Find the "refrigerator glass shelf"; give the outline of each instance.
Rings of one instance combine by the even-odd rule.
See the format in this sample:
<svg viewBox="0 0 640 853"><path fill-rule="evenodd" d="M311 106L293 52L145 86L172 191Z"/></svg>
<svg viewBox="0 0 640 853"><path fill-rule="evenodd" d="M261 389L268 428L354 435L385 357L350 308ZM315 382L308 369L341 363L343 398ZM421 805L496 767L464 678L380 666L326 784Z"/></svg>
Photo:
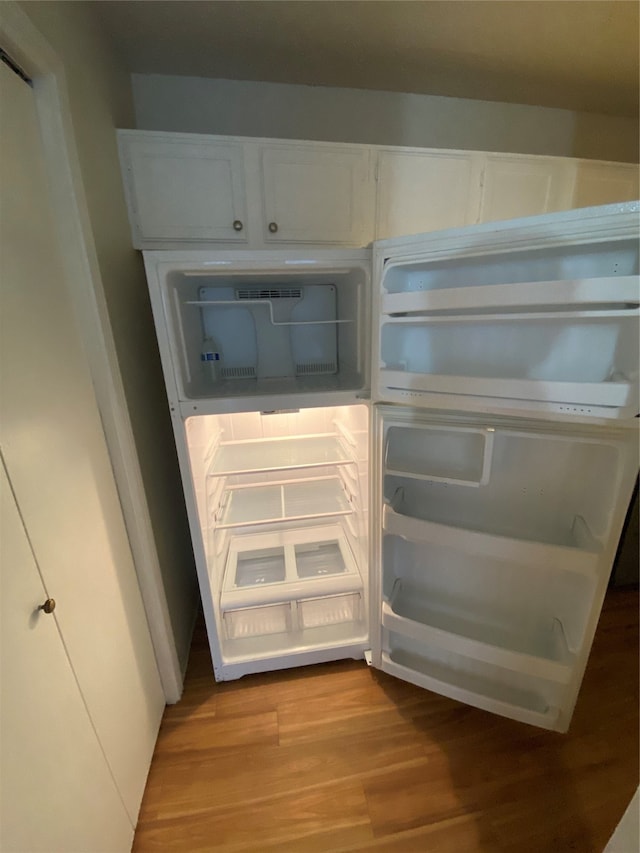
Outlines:
<svg viewBox="0 0 640 853"><path fill-rule="evenodd" d="M469 657L518 671L565 683L570 679L574 658L568 647L562 623L559 619L542 614L539 624L534 629L515 620L508 624L498 609L494 614L483 603L481 622L462 606L455 608L450 600L438 600L437 595L419 590L414 586L397 582L391 600L383 604L383 626L389 630L411 637L428 645L436 644Z"/></svg>
<svg viewBox="0 0 640 853"><path fill-rule="evenodd" d="M346 465L354 462L335 435L320 435L256 440L224 443L220 445L213 458L208 472L210 476L217 477L245 473L257 473L315 467Z"/></svg>
<svg viewBox="0 0 640 853"><path fill-rule="evenodd" d="M294 483L262 485L248 488L232 488L227 492L228 498L222 514L215 527L220 529L306 519L347 515L352 511L339 478L332 477Z"/></svg>

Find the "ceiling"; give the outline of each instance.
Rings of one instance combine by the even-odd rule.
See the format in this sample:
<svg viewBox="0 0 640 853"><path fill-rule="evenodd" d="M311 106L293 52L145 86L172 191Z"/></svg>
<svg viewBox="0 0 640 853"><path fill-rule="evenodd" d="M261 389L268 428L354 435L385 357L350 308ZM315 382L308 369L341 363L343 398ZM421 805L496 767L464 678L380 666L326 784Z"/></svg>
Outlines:
<svg viewBox="0 0 640 853"><path fill-rule="evenodd" d="M385 90L511 102L629 116L638 114L639 5L633 0L500 0L449 0L445 2L364 0L360 2L321 0L294 2L264 0L156 2L152 0L103 0L86 4L106 28L130 71Z"/></svg>

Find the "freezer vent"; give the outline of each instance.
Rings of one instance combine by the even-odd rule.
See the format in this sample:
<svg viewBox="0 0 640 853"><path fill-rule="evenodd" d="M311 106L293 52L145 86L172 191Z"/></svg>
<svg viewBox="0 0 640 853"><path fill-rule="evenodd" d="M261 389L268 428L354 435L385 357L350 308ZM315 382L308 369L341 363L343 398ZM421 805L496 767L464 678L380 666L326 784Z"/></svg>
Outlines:
<svg viewBox="0 0 640 853"><path fill-rule="evenodd" d="M301 298L301 288L252 289L252 288L236 289L236 299L241 300L280 299L289 298L293 298L297 299Z"/></svg>
<svg viewBox="0 0 640 853"><path fill-rule="evenodd" d="M296 375L310 375L333 374L337 373L337 366L335 362L310 362L312 363L296 364Z"/></svg>
<svg viewBox="0 0 640 853"><path fill-rule="evenodd" d="M256 368L253 366L248 366L246 367L223 367L220 372L223 378L228 379L251 379L256 378Z"/></svg>

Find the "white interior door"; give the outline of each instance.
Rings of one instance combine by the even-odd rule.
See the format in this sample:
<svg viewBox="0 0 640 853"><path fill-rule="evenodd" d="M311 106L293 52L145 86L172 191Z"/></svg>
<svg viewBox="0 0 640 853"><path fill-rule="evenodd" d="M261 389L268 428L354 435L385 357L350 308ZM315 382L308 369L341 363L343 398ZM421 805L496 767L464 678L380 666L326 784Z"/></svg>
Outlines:
<svg viewBox="0 0 640 853"><path fill-rule="evenodd" d="M132 823L136 820L164 704L164 699L87 361L79 337L59 255L40 138L40 130L32 88L0 62L3 114L0 124L0 170L2 198L0 226L1 306L0 358L2 401L0 416L0 443L15 497L49 594L57 600L56 616L83 698Z"/></svg>
<svg viewBox="0 0 640 853"><path fill-rule="evenodd" d="M376 486L380 520L374 552L374 624L381 628L373 643L373 665L402 679L482 709L545 728L563 731L568 727L582 679L638 465L635 430L534 425L516 420L428 415L414 409L377 407L375 431L381 468Z"/></svg>
<svg viewBox="0 0 640 853"><path fill-rule="evenodd" d="M59 632L55 611L49 615L37 609L48 598L4 468L0 463L1 589L1 660L2 676L1 707L2 729L0 764L0 843L2 850L35 853L65 853L91 851L108 853L130 850L134 829L120 797L92 725Z"/></svg>
<svg viewBox="0 0 640 853"><path fill-rule="evenodd" d="M372 391L374 400L467 411L504 411L512 414L544 417L631 418L638 412L638 307L640 302L637 204L555 214L496 225L482 225L436 234L375 243Z"/></svg>

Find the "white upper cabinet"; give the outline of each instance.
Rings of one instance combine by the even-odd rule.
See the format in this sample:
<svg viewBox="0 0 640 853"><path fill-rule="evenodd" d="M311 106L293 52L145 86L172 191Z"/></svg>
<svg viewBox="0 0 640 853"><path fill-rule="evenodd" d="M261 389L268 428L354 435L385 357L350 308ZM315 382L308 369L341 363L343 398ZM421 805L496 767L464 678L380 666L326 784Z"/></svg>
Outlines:
<svg viewBox="0 0 640 853"><path fill-rule="evenodd" d="M476 221L479 203L479 180L482 156L467 152L433 152L392 149L379 151L377 176L376 239L381 239L466 225Z"/></svg>
<svg viewBox="0 0 640 853"><path fill-rule="evenodd" d="M149 244L167 241L198 241L247 242L243 145L232 142L223 142L182 134L149 134L134 132L120 132L119 136L122 165L135 246L140 248Z"/></svg>
<svg viewBox="0 0 640 853"><path fill-rule="evenodd" d="M566 171L566 160L559 158L531 157L500 154L486 154L479 222L512 219L562 210L571 207L569 182Z"/></svg>
<svg viewBox="0 0 640 853"><path fill-rule="evenodd" d="M576 208L637 200L640 196L638 166L631 164L599 163L592 161L577 161L575 169L575 182L571 207Z"/></svg>
<svg viewBox="0 0 640 853"><path fill-rule="evenodd" d="M638 166L546 156L340 144L336 143L258 139L149 131L119 131L120 153L134 246L144 249L177 249L186 244L215 248L221 245L251 248L310 246L365 246L373 241L497 220L506 220L580 207L635 200L638 196Z"/></svg>
<svg viewBox="0 0 640 853"><path fill-rule="evenodd" d="M263 224L263 239L265 243L359 244L370 241L369 235L363 233L364 206L368 173L369 151L363 147L324 146L307 144L289 145L272 144L260 147L260 166Z"/></svg>

